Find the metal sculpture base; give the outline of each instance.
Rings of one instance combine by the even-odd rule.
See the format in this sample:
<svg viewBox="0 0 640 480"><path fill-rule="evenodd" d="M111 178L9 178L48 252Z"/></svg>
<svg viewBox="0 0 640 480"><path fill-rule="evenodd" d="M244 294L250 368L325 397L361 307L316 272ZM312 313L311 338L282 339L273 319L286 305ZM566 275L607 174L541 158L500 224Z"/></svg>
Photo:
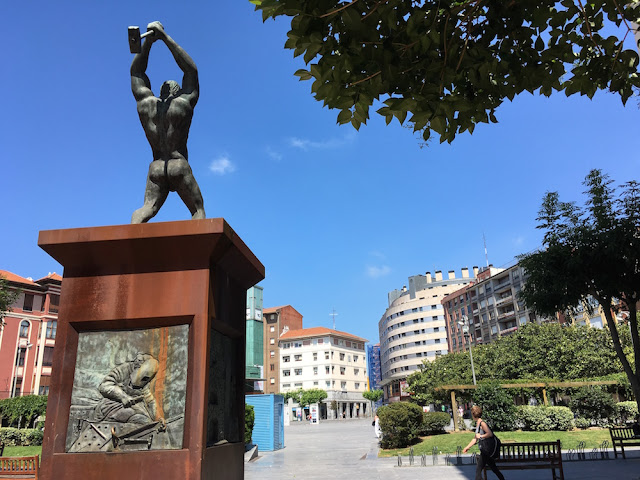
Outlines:
<svg viewBox="0 0 640 480"><path fill-rule="evenodd" d="M244 478L244 356L246 290L264 278L264 267L222 218L175 222L46 231L40 232L39 245L65 267L42 454L40 477L45 480L69 479L138 479L239 480Z"/></svg>

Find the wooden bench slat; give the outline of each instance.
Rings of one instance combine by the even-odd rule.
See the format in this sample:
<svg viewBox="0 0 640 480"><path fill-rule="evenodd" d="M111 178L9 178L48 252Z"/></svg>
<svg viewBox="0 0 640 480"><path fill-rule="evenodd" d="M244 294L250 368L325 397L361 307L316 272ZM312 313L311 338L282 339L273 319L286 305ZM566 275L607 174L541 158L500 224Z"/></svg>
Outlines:
<svg viewBox="0 0 640 480"><path fill-rule="evenodd" d="M39 455L29 457L0 457L0 480L7 478L7 479L32 478L37 479L39 471Z"/></svg>
<svg viewBox="0 0 640 480"><path fill-rule="evenodd" d="M626 455L624 450L624 446L640 446L640 436L636 434L632 427L609 427L610 436L614 450L614 455L616 459L618 454L616 446L620 448L623 458L626 459Z"/></svg>

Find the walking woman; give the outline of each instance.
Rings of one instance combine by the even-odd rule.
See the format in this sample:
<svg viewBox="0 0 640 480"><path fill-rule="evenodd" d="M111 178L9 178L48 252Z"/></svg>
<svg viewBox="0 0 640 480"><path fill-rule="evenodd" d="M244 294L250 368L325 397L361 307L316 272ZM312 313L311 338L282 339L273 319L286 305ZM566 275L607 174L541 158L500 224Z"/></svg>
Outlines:
<svg viewBox="0 0 640 480"><path fill-rule="evenodd" d="M476 432L474 437L470 443L462 450L465 454L471 447L477 443L480 444L483 440L494 436L491 430L482 418L482 408L476 405L471 408L471 413L473 418L476 422ZM489 467L495 473L499 480L505 480L504 477L497 467L493 458L485 453L482 453L482 449L480 449L480 455L477 459L475 480L482 480L482 472L485 466Z"/></svg>

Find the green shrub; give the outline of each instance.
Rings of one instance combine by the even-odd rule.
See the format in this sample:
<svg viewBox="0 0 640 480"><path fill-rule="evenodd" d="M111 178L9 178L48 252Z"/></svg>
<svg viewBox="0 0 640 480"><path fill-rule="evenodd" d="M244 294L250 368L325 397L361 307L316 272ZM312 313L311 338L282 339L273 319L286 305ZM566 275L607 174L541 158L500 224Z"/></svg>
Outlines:
<svg viewBox="0 0 640 480"><path fill-rule="evenodd" d="M594 420L598 426L604 426L608 425L615 414L615 403L611 395L600 387L591 386L589 387L580 387L572 396L570 404L571 410L579 417Z"/></svg>
<svg viewBox="0 0 640 480"><path fill-rule="evenodd" d="M516 423L516 409L511 394L505 389L500 386L499 382L491 382L478 385L477 389L473 394L473 401L483 409L482 419L486 421L492 429L499 431L507 431L512 430Z"/></svg>
<svg viewBox="0 0 640 480"><path fill-rule="evenodd" d="M592 424L592 421L583 417L579 417L574 419L574 423L576 427L577 428L581 429L585 429L589 428Z"/></svg>
<svg viewBox="0 0 640 480"><path fill-rule="evenodd" d="M378 408L377 413L382 434L381 446L384 448L402 448L407 446L414 442L418 436L423 419L423 414L422 409L418 405L405 402L397 402Z"/></svg>
<svg viewBox="0 0 640 480"><path fill-rule="evenodd" d="M244 440L244 444L252 444L252 433L254 426L255 420L255 416L254 407L251 405L245 404L245 417Z"/></svg>
<svg viewBox="0 0 640 480"><path fill-rule="evenodd" d="M638 407L636 401L627 401L615 404L615 414L620 424L624 424L628 421L635 421L638 415Z"/></svg>
<svg viewBox="0 0 640 480"><path fill-rule="evenodd" d="M35 429L27 429L25 428L21 429L7 427L3 428L0 428L0 440L7 446L34 446L42 445L43 433L41 430Z"/></svg>
<svg viewBox="0 0 640 480"><path fill-rule="evenodd" d="M423 418L422 425L419 431L420 435L429 435L443 433L446 426L450 425L451 418L449 414L445 412L423 412Z"/></svg>
<svg viewBox="0 0 640 480"><path fill-rule="evenodd" d="M526 405L517 407L516 414L516 422L523 430L534 431L549 431L556 430L567 431L573 429L573 414L569 408L565 407L530 406Z"/></svg>

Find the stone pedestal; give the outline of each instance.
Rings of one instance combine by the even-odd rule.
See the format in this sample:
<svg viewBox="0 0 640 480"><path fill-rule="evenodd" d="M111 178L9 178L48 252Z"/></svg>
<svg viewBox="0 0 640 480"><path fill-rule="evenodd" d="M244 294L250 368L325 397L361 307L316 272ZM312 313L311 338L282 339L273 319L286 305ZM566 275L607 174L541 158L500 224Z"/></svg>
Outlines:
<svg viewBox="0 0 640 480"><path fill-rule="evenodd" d="M65 267L40 472L41 479L178 480L231 480L243 478L243 456L246 290L264 278L264 267L223 219L204 220L45 231L40 232L39 245Z"/></svg>

